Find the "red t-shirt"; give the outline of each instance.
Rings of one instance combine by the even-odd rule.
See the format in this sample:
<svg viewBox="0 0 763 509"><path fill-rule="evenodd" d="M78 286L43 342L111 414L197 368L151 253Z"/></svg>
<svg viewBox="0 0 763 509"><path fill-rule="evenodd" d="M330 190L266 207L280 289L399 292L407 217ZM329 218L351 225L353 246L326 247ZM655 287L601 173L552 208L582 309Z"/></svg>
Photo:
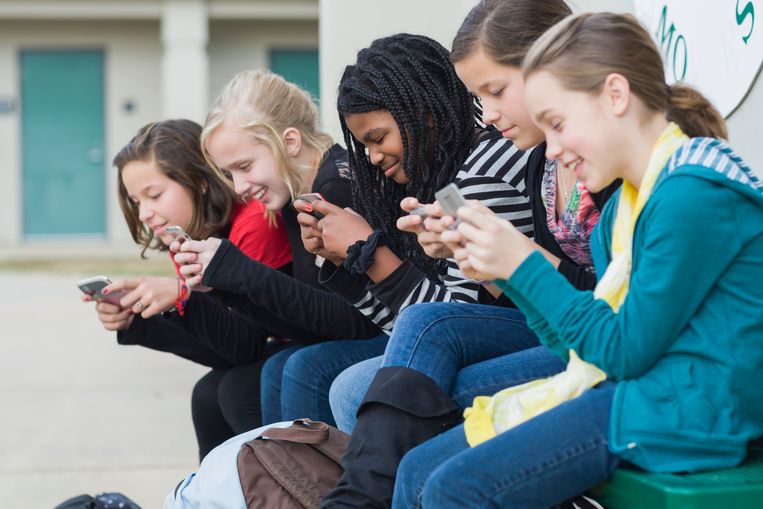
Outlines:
<svg viewBox="0 0 763 509"><path fill-rule="evenodd" d="M291 249L281 217L278 213L276 224L271 226L266 218L264 205L256 200L252 200L246 204L237 204L232 214L231 229L228 239L250 258L276 269L292 261Z"/></svg>

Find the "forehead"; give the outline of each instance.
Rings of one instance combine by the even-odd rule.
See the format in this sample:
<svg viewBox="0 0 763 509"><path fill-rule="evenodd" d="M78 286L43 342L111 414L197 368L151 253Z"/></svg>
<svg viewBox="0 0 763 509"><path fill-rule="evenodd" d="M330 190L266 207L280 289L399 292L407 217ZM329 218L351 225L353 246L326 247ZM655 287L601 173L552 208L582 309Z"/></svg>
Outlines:
<svg viewBox="0 0 763 509"><path fill-rule="evenodd" d="M472 54L454 64L457 73L459 77L467 86L471 90L475 93L495 82L502 82L511 81L522 78L521 71L518 67L502 64L487 56L481 48Z"/></svg>
<svg viewBox="0 0 763 509"><path fill-rule="evenodd" d="M388 110L375 110L370 112L358 113L350 113L345 115L345 122L352 133L361 140L370 130L396 128L397 124L391 114Z"/></svg>
<svg viewBox="0 0 763 509"><path fill-rule="evenodd" d="M172 180L162 172L158 165L153 159L144 161L138 160L129 162L122 168L122 181L129 192L137 192L149 186L162 184Z"/></svg>
<svg viewBox="0 0 763 509"><path fill-rule="evenodd" d="M525 84L524 93L524 97L527 108L535 121L539 120L538 116L545 114L551 110L563 108L569 102L569 96L572 92L562 86L561 82L548 71L539 71L528 76Z"/></svg>

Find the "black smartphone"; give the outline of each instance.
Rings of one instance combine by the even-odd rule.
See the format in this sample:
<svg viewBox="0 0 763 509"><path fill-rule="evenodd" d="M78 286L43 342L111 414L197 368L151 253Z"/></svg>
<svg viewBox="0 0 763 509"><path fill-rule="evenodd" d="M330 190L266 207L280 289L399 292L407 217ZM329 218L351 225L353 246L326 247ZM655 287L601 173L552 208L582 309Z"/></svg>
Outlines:
<svg viewBox="0 0 763 509"><path fill-rule="evenodd" d="M298 199L304 201L308 204L306 211L318 219L323 219L324 215L318 212L313 210L311 204L316 201L328 201L319 193L307 193L298 196Z"/></svg>

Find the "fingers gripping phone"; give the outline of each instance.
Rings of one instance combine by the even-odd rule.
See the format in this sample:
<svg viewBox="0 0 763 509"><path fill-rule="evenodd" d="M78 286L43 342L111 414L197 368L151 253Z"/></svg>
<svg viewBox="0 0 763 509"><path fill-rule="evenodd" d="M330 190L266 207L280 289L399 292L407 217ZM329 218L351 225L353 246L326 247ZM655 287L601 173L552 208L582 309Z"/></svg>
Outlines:
<svg viewBox="0 0 763 509"><path fill-rule="evenodd" d="M305 211L320 220L325 216L319 212L313 210L311 204L316 201L328 201L319 193L308 193L297 196L299 200L305 201L308 205Z"/></svg>
<svg viewBox="0 0 763 509"><path fill-rule="evenodd" d="M103 288L112 283L110 279L105 276L100 275L81 280L76 283L77 287L85 294L91 296L94 300L98 300L108 302L112 304L119 305L120 299L129 293L127 290L122 290L106 295L102 293Z"/></svg>
<svg viewBox="0 0 763 509"><path fill-rule="evenodd" d="M435 197L446 214L453 216L457 221L449 228L453 229L461 222L457 217L457 212L459 208L468 206L459 189L453 182L435 193Z"/></svg>

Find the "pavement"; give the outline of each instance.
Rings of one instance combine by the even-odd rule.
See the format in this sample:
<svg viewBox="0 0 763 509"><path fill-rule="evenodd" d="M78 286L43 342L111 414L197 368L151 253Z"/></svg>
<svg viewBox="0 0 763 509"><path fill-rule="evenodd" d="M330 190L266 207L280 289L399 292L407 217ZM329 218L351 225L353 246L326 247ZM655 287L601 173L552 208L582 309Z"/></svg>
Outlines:
<svg viewBox="0 0 763 509"><path fill-rule="evenodd" d="M75 282L91 273L0 272L0 428L0 509L48 509L73 496L111 491L121 491L146 509L159 508L168 492L186 475L197 467L198 453L190 414L190 394L195 381L205 372L204 368L173 356L135 346L121 346L116 343L115 334L104 330L97 319L91 304L81 303Z"/></svg>

